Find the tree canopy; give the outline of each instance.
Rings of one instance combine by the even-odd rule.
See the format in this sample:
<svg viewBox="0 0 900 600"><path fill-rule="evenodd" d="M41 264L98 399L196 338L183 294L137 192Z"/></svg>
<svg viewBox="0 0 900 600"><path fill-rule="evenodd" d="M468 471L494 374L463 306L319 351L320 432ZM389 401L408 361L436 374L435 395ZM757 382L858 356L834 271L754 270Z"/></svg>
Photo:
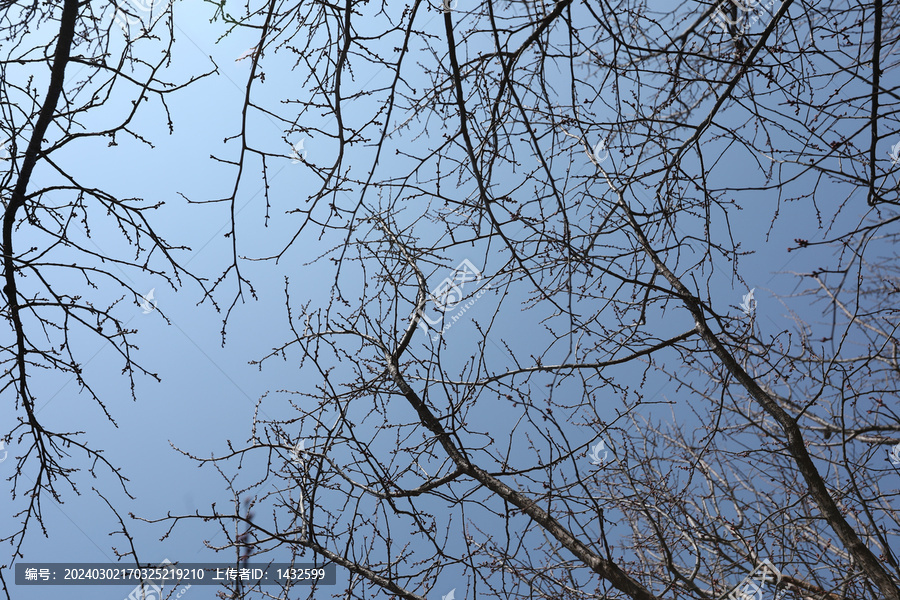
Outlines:
<svg viewBox="0 0 900 600"><path fill-rule="evenodd" d="M113 423L118 409L82 372L88 340L98 338L118 353L109 374L159 376L138 358L137 342L146 332L128 324L135 304L157 307L128 274L148 274L194 298L198 311L220 311L224 345L235 315L257 311L259 289L283 294L281 325L256 332L273 350L246 360L264 372L281 359L296 375L262 396L242 441L223 440L215 453L179 446L186 463L218 471L232 496L190 513L169 509L133 516L172 533L198 520L225 533L228 541L208 544L240 562L294 558L338 565L338 588L230 589L222 597L454 598L763 599L900 599L896 501L900 479L897 249L900 157L897 5L883 2L536 2L246 2L121 2L100 5L68 0L55 4L0 2L0 141L7 139L0 183L3 205L2 397L18 419L2 433L11 453L15 527L3 530L15 559L49 502L62 502L89 479L74 466L73 452L116 478L127 494L129 477L91 433L48 429L31 388L43 372L70 374ZM211 148L196 140L208 192L151 197L137 185L124 196L111 168L101 176L85 169L85 149L109 144L90 159L101 165L127 142L149 146L180 127L169 106L181 96L218 113L224 144ZM205 241L188 230L174 240L162 205L203 210L223 222L230 250L213 272L188 265ZM204 70L184 68L190 18L224 40L252 36L253 47L225 60L211 47ZM205 84L240 73L238 109L202 96ZM96 500L110 505L131 560L140 552L120 507L104 487Z"/></svg>

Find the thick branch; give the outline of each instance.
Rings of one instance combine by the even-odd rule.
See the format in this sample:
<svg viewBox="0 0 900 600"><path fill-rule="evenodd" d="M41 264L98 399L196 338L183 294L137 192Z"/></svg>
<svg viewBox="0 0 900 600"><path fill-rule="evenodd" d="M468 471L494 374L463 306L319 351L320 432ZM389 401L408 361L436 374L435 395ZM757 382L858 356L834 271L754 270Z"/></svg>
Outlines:
<svg viewBox="0 0 900 600"><path fill-rule="evenodd" d="M668 267L654 250L620 191L616 190L618 201L645 252L659 271L676 291L695 320L696 329L706 343L727 369L748 392L752 398L778 422L787 436L787 447L806 483L809 493L823 514L825 519L860 566L878 587L885 598L891 600L900 600L900 591L877 558L863 542L844 517L807 451L801 431L797 423L756 381L738 362L710 328L705 318L702 304Z"/></svg>
<svg viewBox="0 0 900 600"><path fill-rule="evenodd" d="M21 308L17 299L16 272L12 239L17 211L25 205L28 186L41 151L41 145L45 134L54 117L63 86L66 66L69 60L79 8L79 0L65 0L60 21L60 28L52 66L49 86L24 157L17 182L4 215L2 249L3 255L5 283L3 290L9 305L10 314L16 334L16 356L19 392L28 415L32 427L39 428L30 402L27 397L25 336L20 313Z"/></svg>

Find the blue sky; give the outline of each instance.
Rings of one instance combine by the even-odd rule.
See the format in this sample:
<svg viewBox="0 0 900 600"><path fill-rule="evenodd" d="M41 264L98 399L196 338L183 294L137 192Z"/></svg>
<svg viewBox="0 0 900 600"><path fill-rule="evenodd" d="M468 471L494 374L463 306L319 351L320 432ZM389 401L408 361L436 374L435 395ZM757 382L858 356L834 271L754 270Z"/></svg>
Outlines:
<svg viewBox="0 0 900 600"><path fill-rule="evenodd" d="M33 382L41 418L50 429L88 432L85 436L125 473L131 500L102 467L92 479L82 456L73 452L70 463L83 469L75 478L81 495L66 490L61 505L45 501L46 539L33 527L23 548L26 562L114 562L111 546L126 549L125 538L108 534L117 528L116 518L92 488L97 488L125 517L131 512L149 519L208 510L211 503L227 504L232 497L222 477L209 465L202 468L175 448L197 457L226 454L229 440L239 447L248 439L255 410L267 418L289 418L292 413L285 390L304 390L320 383L309 370L300 371L296 353L259 367L249 364L289 339L284 290L289 277L293 310L308 301L314 308L328 303L334 277L326 262L309 263L341 240L336 236L320 238L308 234L291 247L279 261L241 261L241 270L257 290L255 300L246 292L228 320L226 343L222 346L222 317L189 279L176 291L163 280L129 268L119 273L139 290L154 291L157 311L146 313L130 297L123 298L116 313L137 330L138 362L162 378L137 377L133 403L127 379L119 375L121 360L101 339L81 335L79 346L86 375L119 426L112 425L69 376L49 373ZM167 134L165 109L153 98L139 111L134 126L154 147L120 135L112 148L104 139L84 139L54 155L90 182L121 197L141 196L147 203L166 202L152 214L156 230L169 241L192 248L177 255L193 273L214 281L230 261L231 240L222 236L230 227L227 203L188 204L182 198L205 202L230 195L236 170L209 157L236 160L239 141L224 139L237 134L250 60L237 60L256 44L253 30L238 30L221 39L222 22L210 23L211 5L176 1L176 37L171 64L162 71L164 80L181 82L218 64L218 72L167 98L175 132ZM796 282L779 271L809 269L812 261L802 253L786 251L796 237L813 240L822 235L805 205L784 204L777 226L769 228L776 197L761 191L757 201L742 194L742 211L728 215L737 241L756 252L743 258L740 271L747 285L733 279L729 263L717 263L718 274L711 278L711 292L733 315L748 288L755 288L758 325L773 334L792 325L789 312L769 293L790 294ZM285 212L301 204L320 183L306 165L290 161L292 145L302 141L308 162L327 164L337 146L322 133L284 134L284 126L268 116L252 113L248 122L248 138L253 145L284 157L270 160L268 221L257 157L248 159L237 200L239 254L251 258L271 256L288 243L300 219ZM224 535L212 524L183 520L162 540L169 526L126 519L129 531L138 541L142 561L233 561L233 552L216 554L203 543L224 544ZM282 97L304 99L306 83L287 52L265 55L266 81L254 85L254 101L289 116L292 104L278 106ZM509 300L499 313L485 354L493 369L512 367L501 346L539 347L547 334L509 309ZM451 373L478 350L472 318L486 320L498 306L497 293L485 294L445 336L453 341L443 352L444 367ZM475 246L447 250L444 265L426 272L430 290L464 258L490 275L506 260L496 247ZM382 175L407 165L394 148L425 148L442 140L443 124L435 121L424 128L427 134L414 142L400 135L384 152L378 167ZM112 227L97 214L90 243L105 253L128 251ZM99 128L116 120L130 105L126 86L84 125ZM502 405L484 401L469 416L504 432L515 425L505 420ZM683 401L662 375L652 374L643 386L647 400ZM68 598L122 598L126 587L74 587L64 590ZM467 582L454 580L451 568L428 597L436 599L455 587L457 600L475 597ZM686 312L676 308L671 313L654 315L661 337L683 332ZM730 158L714 172L737 187L750 179L745 163ZM362 89L384 86L391 73L360 69L352 86ZM587 176L596 170L573 139L571 177ZM373 166L372 148L360 147L348 163L358 178ZM357 102L347 119L364 121L381 107L378 96ZM302 126L327 132L335 126L331 114L305 113ZM510 182L538 162L520 148L519 171L498 165ZM215 299L226 310L237 290L233 276L223 283ZM263 455L244 462L240 483L265 470ZM44 598L47 587L14 588L15 598ZM359 271L343 280L350 297L364 285ZM612 141L607 167L629 168ZM436 227L418 226L417 234L449 244ZM90 293L110 301L123 295L120 289L105 287ZM439 36L442 24L437 12L422 27ZM591 445L601 437L584 426L578 444ZM62 272L55 281L78 288L85 282ZM0 407L2 422L15 420L10 401ZM426 89L429 81L414 72L408 85ZM669 407L646 408L647 416L667 416ZM194 588L187 597L208 597L211 588ZM525 303L522 287L512 287L513 299ZM66 77L77 81L80 69L72 64ZM419 331L417 351L427 347L427 337ZM440 466L423 458L420 467L427 471ZM0 472L10 473L14 460L0 463ZM381 437L379 450L390 452L390 440ZM563 396L569 389L564 381L552 393ZM22 497L7 507L9 513L23 506ZM615 449L618 440L606 435L606 446ZM614 418L616 405L610 402L606 418ZM12 459L17 450L14 442L6 447ZM296 430L294 439L306 438L308 431ZM450 552L461 541L449 540ZM334 460L354 458L335 453ZM553 356L563 359L563 346Z"/></svg>

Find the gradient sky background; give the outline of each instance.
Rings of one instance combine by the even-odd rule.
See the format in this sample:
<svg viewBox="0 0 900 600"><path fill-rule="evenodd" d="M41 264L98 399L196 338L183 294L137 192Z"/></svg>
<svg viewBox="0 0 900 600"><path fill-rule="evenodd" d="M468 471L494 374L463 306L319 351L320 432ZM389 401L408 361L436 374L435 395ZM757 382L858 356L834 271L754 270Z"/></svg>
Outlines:
<svg viewBox="0 0 900 600"><path fill-rule="evenodd" d="M226 346L221 347L221 317L208 303L196 306L202 295L196 284L188 282L176 292L161 281L130 270L122 273L140 289L154 289L158 307L172 322L168 325L158 312L148 314L126 297L116 310L131 327L138 328L139 362L162 378L137 377L137 403L131 402L127 380L119 375L122 360L96 337L82 336L85 372L118 424L115 428L71 378L52 374L32 381L42 417L50 428L87 431L86 437L123 471L135 500L129 499L102 467L94 480L85 469L75 475L81 496L66 490L63 504L44 503L47 539L33 526L24 546L25 562L115 562L111 545L123 550L128 546L122 535L109 536L117 527L115 516L91 488L98 488L119 509L145 561L233 561L233 552L216 554L202 542L225 543L215 524L184 521L162 542L168 525L144 523L126 518L129 511L148 519L207 510L212 502L227 503L232 499L221 476L208 466L202 468L172 447L203 457L225 454L228 439L239 445L247 439L257 401L270 392L260 411L272 417L290 415L290 408L276 390L295 390L316 384L301 378L293 360L267 362L262 370L249 364L288 339L283 278L290 277L295 306L307 301L323 306L330 294L331 273L321 265L306 265L328 246L307 235L278 262L242 262L241 269L257 289L258 299L238 303L229 320ZM211 154L234 161L238 144L222 140L238 133L249 60L235 61L257 42L251 32L238 30L217 42L224 30L221 22L209 23L213 8L203 3L178 1L176 7L176 38L172 64L161 77L178 83L217 64L219 72L167 98L176 130L169 136L160 104L152 99L138 115L134 128L153 142L154 149L121 135L113 148L100 139L84 140L54 155L100 187L124 197L137 196L166 203L154 217L155 227L167 240L192 247L178 256L193 273L214 280L228 264L231 242L222 235L230 228L227 204L188 205L179 194L198 201L228 196L234 181L234 168L209 159ZM265 206L255 159L239 193L240 254L252 257L268 256L287 241L299 219L283 214L318 183L305 165L290 162L291 145L303 138L310 162L327 162L333 148L328 140L308 136L285 140L283 129L271 119L254 115L249 130L254 142L286 157L270 171L271 219L264 227ZM790 315L771 293L791 294L796 280L776 272L810 267L803 254L786 252L796 236L812 240L821 235L803 206L786 205L774 229L769 229L773 198L760 196L757 210L751 205L731 219L740 225L733 234L756 253L745 258L740 271L758 300L757 320L771 333L792 326ZM283 96L303 97L300 74L291 71L292 58L281 53L265 56L266 81L254 86L255 101L271 107ZM126 597L129 587L14 587L15 598L117 599ZM448 334L456 338L444 353L464 359L472 352L473 328L469 319L489 316L496 303L485 295ZM729 278L730 265L721 265L716 292L735 314L747 287ZM493 335L521 345L533 342L511 314L505 316ZM114 253L124 249L115 233L98 225L93 242L99 250ZM644 388L648 399L666 399L675 387L653 374ZM123 95L95 114L98 124L131 106ZM580 148L573 151L573 175L590 173L594 168ZM741 180L744 164L718 164L717 176ZM470 256L447 257L451 265L466 257L489 274L495 265L483 265L481 248ZM434 600L456 587L456 600L467 599L465 583L449 581ZM0 473L10 476L17 450L15 443L8 445L9 458L0 465ZM218 588L194 587L184 598L212 598ZM235 289L232 278L216 298L226 308ZM3 421L15 418L8 395L0 406ZM387 73L356 73L358 80L370 76L375 87ZM354 108L362 114L376 110L378 98ZM432 288L450 272L434 271L427 280ZM24 505L21 496L3 511L8 515ZM389 171L393 152L386 152L379 168ZM317 125L334 128L333 117L325 114ZM78 79L78 65L69 65L67 80ZM436 11L430 25L439 33L441 19ZM83 457L73 452L72 464L85 468ZM504 415L485 406L486 414L501 420ZM610 148L610 164L623 160ZM667 416L667 406L647 411ZM371 164L361 156L360 169ZM245 469L261 468L249 461ZM70 285L84 286L73 277Z"/></svg>

